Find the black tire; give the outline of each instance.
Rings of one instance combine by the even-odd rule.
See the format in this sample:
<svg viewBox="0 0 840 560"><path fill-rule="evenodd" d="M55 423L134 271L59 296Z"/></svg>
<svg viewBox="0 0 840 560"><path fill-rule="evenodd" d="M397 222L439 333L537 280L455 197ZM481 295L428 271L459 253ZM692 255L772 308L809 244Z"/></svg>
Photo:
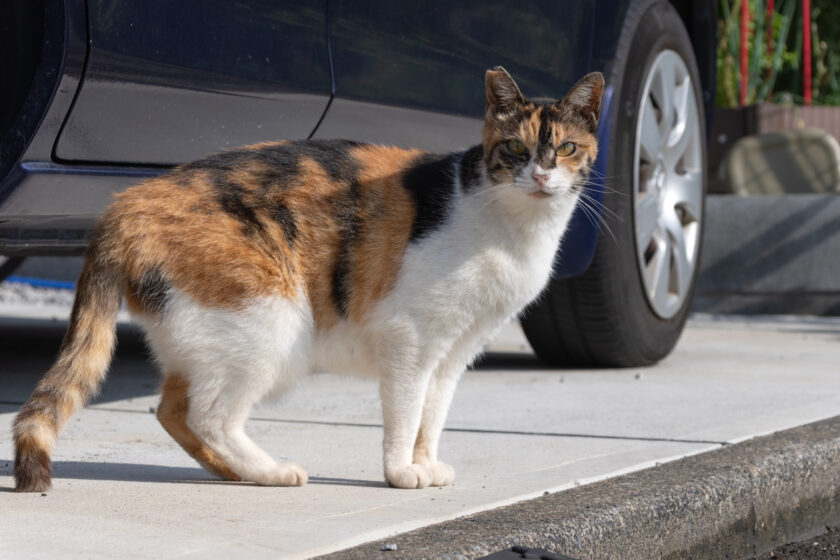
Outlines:
<svg viewBox="0 0 840 560"><path fill-rule="evenodd" d="M687 294L678 312L665 320L654 311L644 291L644 283L636 249L632 180L636 138L636 120L646 77L657 55L665 50L675 51L687 66L694 90L701 130L702 174L701 216L705 216L706 170L705 118L699 74L691 41L677 12L666 0L635 3L628 12L626 25L619 43L618 53L609 75L615 101L607 167L607 190L604 197L604 218L612 232L612 236L603 226L592 263L586 272L575 278L552 280L539 300L524 312L521 322L527 337L539 358L555 366L595 366L626 367L650 365L667 356L675 345L681 333L690 307L699 267L699 250ZM701 241L704 218L700 219L698 237Z"/></svg>
<svg viewBox="0 0 840 560"><path fill-rule="evenodd" d="M24 260L24 257L10 257L0 256L0 283L9 276L21 265Z"/></svg>

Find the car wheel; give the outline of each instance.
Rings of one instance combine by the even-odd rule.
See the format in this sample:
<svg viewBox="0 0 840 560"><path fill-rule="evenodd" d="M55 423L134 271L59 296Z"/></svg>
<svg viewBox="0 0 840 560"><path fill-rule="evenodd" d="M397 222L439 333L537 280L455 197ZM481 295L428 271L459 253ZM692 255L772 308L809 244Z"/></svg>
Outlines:
<svg viewBox="0 0 840 560"><path fill-rule="evenodd" d="M624 49L620 41L619 53L610 72L614 103L602 228L591 266L577 278L551 280L542 297L523 314L522 325L527 337L538 356L552 365L594 365L623 367L649 365L665 357L675 346L688 315L697 275L704 218L706 183L706 132L700 80L691 42L677 11L665 0L637 4L627 17L632 26Z"/></svg>
<svg viewBox="0 0 840 560"><path fill-rule="evenodd" d="M12 257L0 256L0 283L14 272L20 265L24 261L24 257Z"/></svg>

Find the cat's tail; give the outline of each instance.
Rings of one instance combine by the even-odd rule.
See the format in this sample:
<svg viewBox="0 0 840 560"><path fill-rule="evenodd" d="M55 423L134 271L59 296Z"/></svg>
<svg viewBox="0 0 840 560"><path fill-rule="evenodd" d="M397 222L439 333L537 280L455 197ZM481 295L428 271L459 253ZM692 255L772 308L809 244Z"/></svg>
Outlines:
<svg viewBox="0 0 840 560"><path fill-rule="evenodd" d="M117 265L103 253L94 241L89 250L78 284L70 321L56 361L37 385L31 397L22 407L14 423L15 455L14 473L16 486L15 490L21 492L42 492L51 486L51 453L58 431L70 416L96 394L109 366L115 344L116 319L120 307L124 284Z"/></svg>

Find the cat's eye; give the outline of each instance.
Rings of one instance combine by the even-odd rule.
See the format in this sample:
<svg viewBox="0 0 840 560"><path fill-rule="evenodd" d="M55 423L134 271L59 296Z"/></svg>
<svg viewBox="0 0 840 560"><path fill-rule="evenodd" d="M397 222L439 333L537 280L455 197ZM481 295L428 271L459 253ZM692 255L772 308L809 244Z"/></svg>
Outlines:
<svg viewBox="0 0 840 560"><path fill-rule="evenodd" d="M557 150L557 155L563 157L567 157L573 154L576 150L576 144L572 142L564 142Z"/></svg>
<svg viewBox="0 0 840 560"><path fill-rule="evenodd" d="M527 148L521 140L513 139L507 142L506 146L508 151L515 155L521 156L528 152Z"/></svg>

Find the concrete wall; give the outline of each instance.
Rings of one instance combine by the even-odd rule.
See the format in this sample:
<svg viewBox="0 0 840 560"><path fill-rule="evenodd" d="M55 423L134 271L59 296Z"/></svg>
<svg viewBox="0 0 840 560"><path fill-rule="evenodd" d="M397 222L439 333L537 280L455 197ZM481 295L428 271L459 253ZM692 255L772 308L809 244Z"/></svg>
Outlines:
<svg viewBox="0 0 840 560"><path fill-rule="evenodd" d="M694 305L694 311L725 313L778 313L840 315L840 195L795 195L742 197L712 194L707 201L706 222L701 269Z"/></svg>

